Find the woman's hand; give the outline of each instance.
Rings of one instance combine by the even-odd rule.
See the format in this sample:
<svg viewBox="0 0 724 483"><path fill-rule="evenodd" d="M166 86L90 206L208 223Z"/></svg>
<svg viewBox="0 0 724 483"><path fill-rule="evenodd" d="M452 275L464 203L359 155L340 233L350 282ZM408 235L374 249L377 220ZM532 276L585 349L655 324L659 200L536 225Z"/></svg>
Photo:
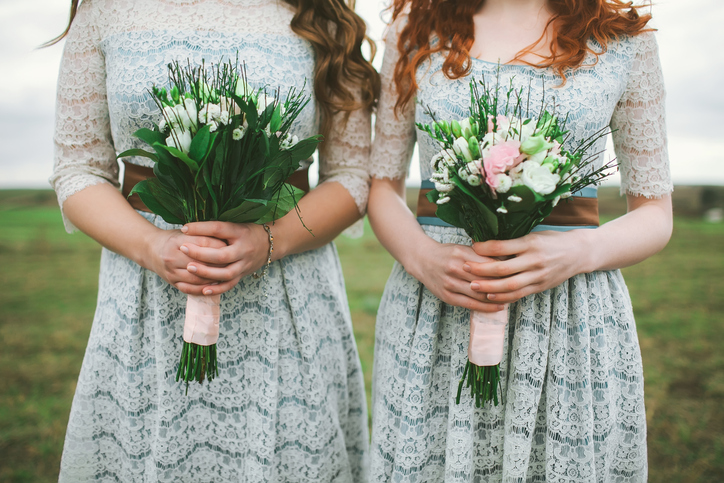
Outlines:
<svg viewBox="0 0 724 483"><path fill-rule="evenodd" d="M417 251L416 262L409 264L408 272L421 282L436 296L444 302L449 304L483 312L496 312L503 309L503 305L489 302L485 295L476 292L471 289L471 282L478 278L474 275L462 269L466 264L484 265L490 260L476 254L471 247L454 244L442 244L430 239L427 249Z"/></svg>
<svg viewBox="0 0 724 483"><path fill-rule="evenodd" d="M567 232L546 231L533 233L517 239L502 241L491 241L475 243L472 248L478 256L488 257L488 261L482 263L468 262L462 267L465 272L476 277L469 288L491 301L502 303L512 303L528 295L541 292L556 286L575 275L585 272L584 263L588 244L583 240L584 230L575 230Z"/></svg>
<svg viewBox="0 0 724 483"><path fill-rule="evenodd" d="M205 295L214 295L226 292L231 289L244 277L260 269L266 264L269 251L269 236L261 225L253 224L242 224L215 221L207 222L189 223L181 229L188 236L205 238L210 237L225 241L224 246L220 247L203 246L189 242L180 246L180 250L191 259L185 268L190 274L214 282L206 285L201 292Z"/></svg>
<svg viewBox="0 0 724 483"><path fill-rule="evenodd" d="M204 287L216 281L187 271L187 267L193 260L181 250L181 246L193 246L199 248L203 247L210 250L219 249L226 246L225 242L219 239L202 236L187 236L179 230L157 230L150 251L151 255L147 257L146 268L153 271L166 281L186 294L201 295Z"/></svg>

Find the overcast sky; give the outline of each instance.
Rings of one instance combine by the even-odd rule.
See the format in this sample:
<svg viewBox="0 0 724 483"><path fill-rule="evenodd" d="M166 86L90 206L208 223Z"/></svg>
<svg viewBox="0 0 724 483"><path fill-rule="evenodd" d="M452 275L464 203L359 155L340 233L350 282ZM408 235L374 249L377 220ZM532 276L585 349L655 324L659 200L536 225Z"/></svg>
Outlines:
<svg viewBox="0 0 724 483"><path fill-rule="evenodd" d="M724 184L724 64L724 30L720 27L724 18L724 2L720 0L658 0L653 9L654 19L667 88L667 116L672 174L676 184ZM67 20L69 0L0 0L0 147L0 188L17 187L46 187L52 168L52 140L55 85L62 45L36 51L37 46L62 31ZM369 24L371 36L378 41L383 37L384 25L380 13L388 1L384 0L357 0L357 10ZM378 67L382 53L382 48L375 63Z"/></svg>

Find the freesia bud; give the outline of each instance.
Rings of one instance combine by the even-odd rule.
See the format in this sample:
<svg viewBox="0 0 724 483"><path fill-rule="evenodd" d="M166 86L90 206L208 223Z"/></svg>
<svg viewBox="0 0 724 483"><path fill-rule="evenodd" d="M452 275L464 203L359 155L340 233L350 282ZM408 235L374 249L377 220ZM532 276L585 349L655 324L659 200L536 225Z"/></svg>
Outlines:
<svg viewBox="0 0 724 483"><path fill-rule="evenodd" d="M468 145L468 141L464 138L460 137L455 140L453 144L453 149L457 155L460 155L465 160L469 162L473 160L472 154Z"/></svg>
<svg viewBox="0 0 724 483"><path fill-rule="evenodd" d="M451 124L451 130L453 134L456 138L460 138L462 135L462 130L461 126L459 122L455 120L452 120L450 126Z"/></svg>
<svg viewBox="0 0 724 483"><path fill-rule="evenodd" d="M478 141L476 137L471 136L468 140L468 146L470 150L472 158L475 159L479 159L480 157L480 146Z"/></svg>
<svg viewBox="0 0 724 483"><path fill-rule="evenodd" d="M542 134L538 134L528 138L521 143L520 152L530 155L534 155L551 148L553 144L548 142Z"/></svg>

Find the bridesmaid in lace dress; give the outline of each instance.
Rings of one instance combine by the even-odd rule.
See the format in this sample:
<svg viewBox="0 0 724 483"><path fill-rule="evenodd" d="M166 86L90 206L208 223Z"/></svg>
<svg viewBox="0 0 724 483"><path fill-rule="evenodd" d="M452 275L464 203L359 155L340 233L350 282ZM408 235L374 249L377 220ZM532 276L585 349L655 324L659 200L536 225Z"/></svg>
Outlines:
<svg viewBox="0 0 724 483"><path fill-rule="evenodd" d="M664 248L672 231L671 190L665 134L663 82L654 35L646 26L650 17L617 0L395 0L392 24L387 35L376 134L371 156L372 181L368 214L377 236L397 260L385 290L377 318L373 391L371 474L372 481L417 482L645 482L647 471L642 363L630 299L619 269L637 263ZM430 217L416 220L404 202L404 181L415 140L419 147L422 180L430 179L430 158L441 149L414 122L431 123L426 107L440 119L460 119L469 114L471 76L494 84L498 73L504 90L511 84L530 93L530 106L555 103L558 113L569 114L570 147L610 124L621 174L621 191L628 199L628 214L599 227L541 226L537 232L516 240L472 243L463 231ZM499 311L502 304L510 304L502 369L502 404L476 409L468 391L456 406L456 391L467 357L470 310ZM603 139L590 152L599 152L606 146Z"/></svg>
<svg viewBox="0 0 724 483"><path fill-rule="evenodd" d="M370 112L379 88L379 77L360 53L366 26L345 0L86 0L73 2L58 85L55 170L50 182L56 189L68 232L79 228L103 245L97 308L71 411L61 465L60 481L181 482L273 481L344 482L365 481L368 438L363 380L338 257L331 240L364 214L369 187L367 165L370 137ZM298 204L311 235L293 212L270 226L274 239L273 261L260 281L248 276L265 265L271 244L262 226L214 222L172 227L153 214L133 209L119 191L117 152L143 145L131 134L160 116L147 90L153 84L166 84L166 65L173 60L199 65L237 59L245 62L250 85L285 92L293 87L313 98L295 124L294 134L302 138L321 132L326 139L319 153L320 184ZM188 390L174 379L181 349L186 294L222 293L222 316L218 346L219 376L210 383L192 384ZM134 158L130 162L147 166L144 159Z"/></svg>

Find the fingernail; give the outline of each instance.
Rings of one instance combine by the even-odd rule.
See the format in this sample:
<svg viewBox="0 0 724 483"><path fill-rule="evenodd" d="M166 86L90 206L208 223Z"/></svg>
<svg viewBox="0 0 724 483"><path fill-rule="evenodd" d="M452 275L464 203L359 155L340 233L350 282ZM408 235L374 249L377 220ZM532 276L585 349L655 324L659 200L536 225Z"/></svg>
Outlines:
<svg viewBox="0 0 724 483"><path fill-rule="evenodd" d="M184 245L183 244L180 248L180 249L183 253L188 255L189 251L188 247L187 247Z"/></svg>
<svg viewBox="0 0 724 483"><path fill-rule="evenodd" d="M487 297L489 300L493 300L497 298L495 294L488 294Z"/></svg>
<svg viewBox="0 0 724 483"><path fill-rule="evenodd" d="M463 270L467 272L471 272L471 268L468 264L464 264L463 269Z"/></svg>
<svg viewBox="0 0 724 483"><path fill-rule="evenodd" d="M181 229L182 232L184 233L188 232L188 227L184 225Z"/></svg>
<svg viewBox="0 0 724 483"><path fill-rule="evenodd" d="M480 288L479 284L477 283L471 283L471 289L475 291L478 291Z"/></svg>
<svg viewBox="0 0 724 483"><path fill-rule="evenodd" d="M192 273L196 273L198 268L193 265L189 265L187 268L188 271Z"/></svg>
<svg viewBox="0 0 724 483"><path fill-rule="evenodd" d="M212 295L213 291L212 290L207 288L203 291L204 295Z"/></svg>

